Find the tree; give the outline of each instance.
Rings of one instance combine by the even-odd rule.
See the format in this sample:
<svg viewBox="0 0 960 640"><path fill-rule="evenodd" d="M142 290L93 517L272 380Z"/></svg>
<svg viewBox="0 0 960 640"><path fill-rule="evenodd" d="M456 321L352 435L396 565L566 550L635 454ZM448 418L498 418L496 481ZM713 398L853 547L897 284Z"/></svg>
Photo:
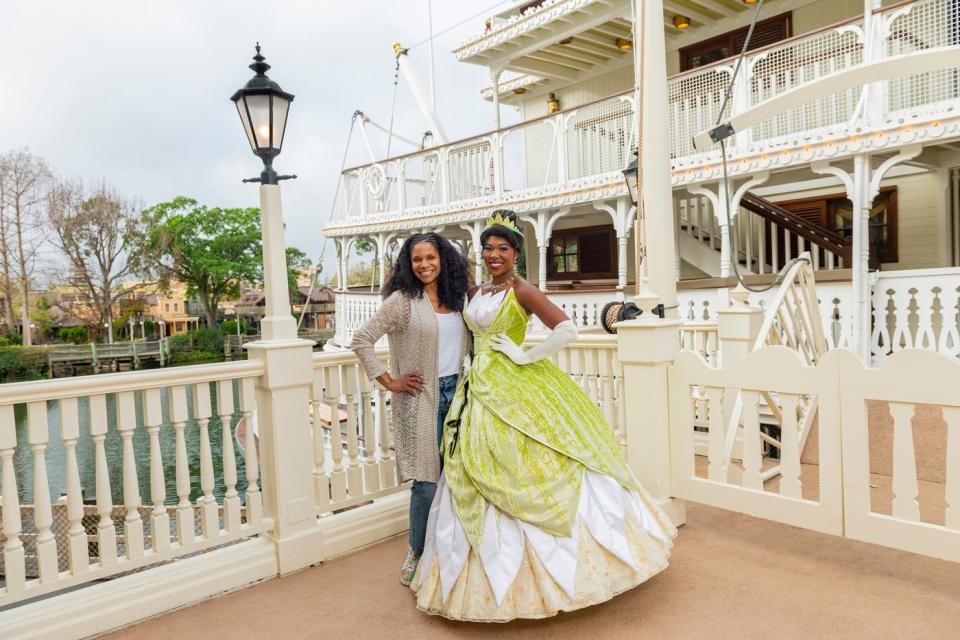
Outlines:
<svg viewBox="0 0 960 640"><path fill-rule="evenodd" d="M141 232L136 203L123 198L104 184L90 190L81 183L64 181L56 185L49 195L49 225L52 230L52 243L67 258L67 270L54 279L67 287L72 299L67 303L57 304L63 312L81 321L95 333L99 333L102 326L107 325L112 341L113 313L117 301L128 294L133 285L127 284L138 271L134 257L141 241Z"/></svg>
<svg viewBox="0 0 960 640"><path fill-rule="evenodd" d="M311 275L312 266L312 262L305 252L295 247L286 247L286 257L288 276L288 285L291 301L295 299L298 291L298 280L301 276L306 274Z"/></svg>
<svg viewBox="0 0 960 640"><path fill-rule="evenodd" d="M0 233L3 239L0 245L0 267L4 267L3 279L8 290L4 292L8 305L12 305L12 286L10 282L14 275L20 288L21 302L21 326L24 345L31 345L29 285L38 261L38 254L45 237L43 212L47 202L48 188L53 175L45 162L25 149L5 153L0 159L0 184L0 200L4 201L0 218L4 219ZM12 312L8 317L8 323L12 322Z"/></svg>
<svg viewBox="0 0 960 640"><path fill-rule="evenodd" d="M187 296L199 299L204 308L208 326L215 327L217 310L221 300L240 297L240 283L261 281L261 261L259 208L208 208L192 199L180 196L168 202L160 203L143 211L144 241L141 253L143 268L158 274L162 289L168 287L171 281L180 281L188 285Z"/></svg>

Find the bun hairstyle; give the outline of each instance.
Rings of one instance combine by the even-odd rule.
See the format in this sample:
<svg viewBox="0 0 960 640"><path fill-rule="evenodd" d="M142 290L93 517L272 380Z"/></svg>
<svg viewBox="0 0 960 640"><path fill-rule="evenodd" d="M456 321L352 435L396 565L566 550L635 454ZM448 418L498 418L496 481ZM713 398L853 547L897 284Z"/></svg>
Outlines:
<svg viewBox="0 0 960 640"><path fill-rule="evenodd" d="M462 312L466 295L471 283L469 262L453 245L450 241L438 233L414 233L403 243L389 277L383 288L382 295L384 299L396 291L402 291L408 298L420 298L423 294L423 284L413 273L411 252L414 246L424 242L432 244L439 253L441 266L438 281L438 295L443 306L452 310Z"/></svg>
<svg viewBox="0 0 960 640"><path fill-rule="evenodd" d="M500 209L493 212L491 216L487 218L486 226L480 236L480 242L481 246L485 245L489 237L493 236L505 239L509 243L511 247L517 251L521 251L523 246L524 238L517 224L517 215L513 210Z"/></svg>

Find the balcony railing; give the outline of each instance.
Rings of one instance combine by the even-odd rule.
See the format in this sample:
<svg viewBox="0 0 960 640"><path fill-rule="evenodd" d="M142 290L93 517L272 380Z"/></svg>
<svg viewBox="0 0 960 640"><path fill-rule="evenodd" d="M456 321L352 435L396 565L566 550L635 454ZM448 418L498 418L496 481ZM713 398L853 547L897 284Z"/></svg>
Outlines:
<svg viewBox="0 0 960 640"><path fill-rule="evenodd" d="M617 173L628 163L636 134L633 92L627 91L561 112L444 145L344 171L344 223L374 221L464 208L467 203L478 205L515 202L545 194L619 181ZM739 113L801 85L865 62L865 51L877 50L871 59L960 44L960 16L952 0L917 0L887 7L874 13L880 36L865 34L863 17L857 17L750 52L732 89L726 116ZM878 105L866 99L867 91L858 86L808 102L737 134L729 148L732 155L797 145L796 134L824 131L861 119L880 119L903 116L935 118L945 104L960 99L960 71L951 69L895 78L881 84L884 98ZM704 164L716 156L717 151L697 152L691 138L716 123L736 61L728 59L674 76L668 80L670 151L675 170ZM865 46L865 38L881 38L876 47Z"/></svg>

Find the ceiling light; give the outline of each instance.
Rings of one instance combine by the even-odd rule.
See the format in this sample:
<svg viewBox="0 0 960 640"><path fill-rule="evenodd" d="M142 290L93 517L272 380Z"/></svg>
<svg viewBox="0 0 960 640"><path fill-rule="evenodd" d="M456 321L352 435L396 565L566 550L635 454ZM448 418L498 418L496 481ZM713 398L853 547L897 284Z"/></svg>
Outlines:
<svg viewBox="0 0 960 640"><path fill-rule="evenodd" d="M615 41L615 44L618 49L622 51L628 51L632 48L633 44L631 40L625 38L617 37Z"/></svg>
<svg viewBox="0 0 960 640"><path fill-rule="evenodd" d="M517 87L512 90L512 92L517 95L522 95L526 93L527 89L524 87Z"/></svg>
<svg viewBox="0 0 960 640"><path fill-rule="evenodd" d="M689 28L691 25L690 18L682 15L675 15L673 19L673 23L676 28L682 30Z"/></svg>

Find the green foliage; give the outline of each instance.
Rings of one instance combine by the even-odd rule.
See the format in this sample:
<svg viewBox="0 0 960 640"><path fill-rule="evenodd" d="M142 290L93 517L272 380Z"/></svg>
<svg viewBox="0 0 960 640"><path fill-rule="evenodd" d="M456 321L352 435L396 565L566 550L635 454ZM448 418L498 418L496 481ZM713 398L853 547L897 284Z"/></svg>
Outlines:
<svg viewBox="0 0 960 640"><path fill-rule="evenodd" d="M167 287L172 280L182 281L188 285L187 296L198 299L204 306L209 325L215 324L217 306L221 300L239 297L241 282L257 282L261 280L261 234L258 208L209 208L192 199L180 196L170 201L154 205L143 212L144 234L141 260L159 276L161 287Z"/></svg>
<svg viewBox="0 0 960 640"><path fill-rule="evenodd" d="M222 353L199 350L187 351L179 353L174 353L171 357L170 364L174 366L200 364L219 362L223 360Z"/></svg>
<svg viewBox="0 0 960 640"><path fill-rule="evenodd" d="M297 281L301 273L308 272L312 269L312 262L306 253L295 247L286 247L287 276L289 293L292 301L295 297L298 289Z"/></svg>
<svg viewBox="0 0 960 640"><path fill-rule="evenodd" d="M36 347L0 346L0 382L14 382L40 379L44 377L44 372L47 366L47 349Z"/></svg>
<svg viewBox="0 0 960 640"><path fill-rule="evenodd" d="M232 319L231 320L227 320L221 323L219 328L222 336L237 335L237 321ZM248 323L241 319L240 324L240 330L242 334L246 334L253 328L248 325Z"/></svg>
<svg viewBox="0 0 960 640"><path fill-rule="evenodd" d="M172 336L169 340L170 349L173 354L183 353L197 350L218 353L222 352L223 346L223 338L219 329L215 328L207 328L205 327L198 330L194 330L180 335Z"/></svg>
<svg viewBox="0 0 960 640"><path fill-rule="evenodd" d="M22 335L15 333L11 333L6 335L0 335L0 347L13 346L18 346L22 345Z"/></svg>
<svg viewBox="0 0 960 640"><path fill-rule="evenodd" d="M68 344L86 344L89 340L87 327L79 326L61 328L58 335L61 343Z"/></svg>
<svg viewBox="0 0 960 640"><path fill-rule="evenodd" d="M363 236L359 236L354 241L353 247L357 256L373 251L375 247L374 243L368 238Z"/></svg>

